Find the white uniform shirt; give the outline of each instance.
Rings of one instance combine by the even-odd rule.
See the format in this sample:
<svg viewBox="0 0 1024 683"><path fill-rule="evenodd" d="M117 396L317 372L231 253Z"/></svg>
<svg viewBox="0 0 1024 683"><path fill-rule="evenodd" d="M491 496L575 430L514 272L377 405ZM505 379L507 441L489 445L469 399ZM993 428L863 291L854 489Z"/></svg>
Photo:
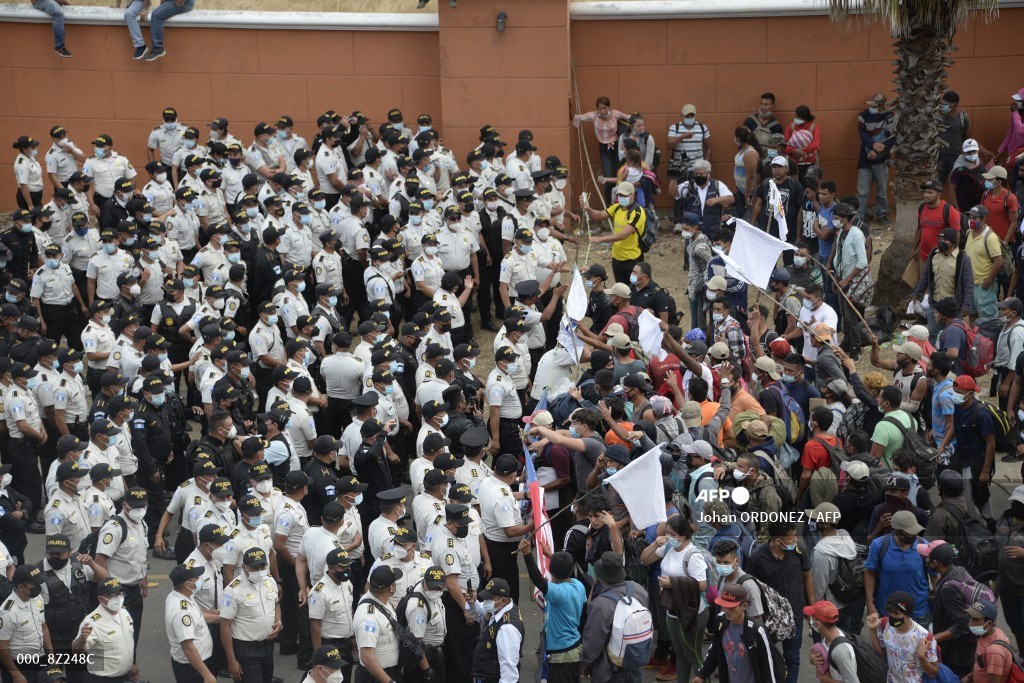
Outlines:
<svg viewBox="0 0 1024 683"><path fill-rule="evenodd" d="M493 476L481 482L478 495L484 536L492 541L501 542L517 542L521 537L508 537L503 530L508 527L521 525L523 522L518 501L514 498L510 489L505 483Z"/></svg>
<svg viewBox="0 0 1024 683"><path fill-rule="evenodd" d="M164 617L166 633L170 646L170 652L172 660L181 664L187 664L188 660L182 649L181 644L190 641L195 645L201 659L205 660L212 656L213 640L199 605L193 597L187 597L173 589L164 600Z"/></svg>
<svg viewBox="0 0 1024 683"><path fill-rule="evenodd" d="M333 639L349 638L353 636L353 593L351 581L344 581L337 583L326 575L314 584L308 595L309 618L320 620L320 633L322 638Z"/></svg>
<svg viewBox="0 0 1024 683"><path fill-rule="evenodd" d="M386 604L382 605L370 596L364 596L356 607L353 623L357 648L371 648L375 650L375 656L380 666L386 668L397 666L399 659L399 641L394 629L391 625L391 620L398 620L392 608ZM360 653L359 663L365 666ZM382 606L390 618L381 612Z"/></svg>
<svg viewBox="0 0 1024 683"><path fill-rule="evenodd" d="M240 576L231 582L224 590L220 605L220 618L232 620L231 630L232 638L244 641L265 641L273 628L276 618L275 608L279 598L279 592L274 579L269 576L253 585L244 572Z"/></svg>
<svg viewBox="0 0 1024 683"><path fill-rule="evenodd" d="M118 613L112 614L102 605L86 616L79 628L79 636L83 626L91 626L92 630L85 642L85 650L95 656L87 667L90 674L113 678L124 676L131 668L135 654L133 621L127 610L122 608Z"/></svg>

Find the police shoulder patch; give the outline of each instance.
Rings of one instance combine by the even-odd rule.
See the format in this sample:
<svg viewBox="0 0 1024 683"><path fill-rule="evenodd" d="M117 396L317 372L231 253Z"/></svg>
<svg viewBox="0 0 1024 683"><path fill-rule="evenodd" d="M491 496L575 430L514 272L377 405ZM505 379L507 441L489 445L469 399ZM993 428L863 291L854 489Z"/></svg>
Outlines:
<svg viewBox="0 0 1024 683"><path fill-rule="evenodd" d="M233 539L239 535L240 531L237 527L231 533L229 537Z"/></svg>
<svg viewBox="0 0 1024 683"><path fill-rule="evenodd" d="M101 616L97 613L95 613L91 615L90 619L93 621L97 621L101 620Z"/></svg>
<svg viewBox="0 0 1024 683"><path fill-rule="evenodd" d="M240 579L235 578L229 585L229 588L233 588L237 587L240 583Z"/></svg>
<svg viewBox="0 0 1024 683"><path fill-rule="evenodd" d="M104 534L102 540L103 543L106 544L112 543L113 539L113 537L112 533L107 532L109 533Z"/></svg>
<svg viewBox="0 0 1024 683"><path fill-rule="evenodd" d="M447 540L447 544L449 548L454 548L455 544L454 539L450 538Z"/></svg>
<svg viewBox="0 0 1024 683"><path fill-rule="evenodd" d="M187 627L191 626L192 625L192 621L191 616L187 614L182 616L182 624Z"/></svg>
<svg viewBox="0 0 1024 683"><path fill-rule="evenodd" d="M189 609L188 608L188 604L190 604L185 600L181 600L180 602L179 600L179 605L180 609L185 610Z"/></svg>

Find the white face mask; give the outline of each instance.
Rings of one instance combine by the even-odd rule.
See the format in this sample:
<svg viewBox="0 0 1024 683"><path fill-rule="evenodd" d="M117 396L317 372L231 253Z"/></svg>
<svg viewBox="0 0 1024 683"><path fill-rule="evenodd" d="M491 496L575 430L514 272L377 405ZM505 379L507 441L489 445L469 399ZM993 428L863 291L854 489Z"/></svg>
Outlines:
<svg viewBox="0 0 1024 683"><path fill-rule="evenodd" d="M272 480L263 480L255 484L255 491L265 494L271 492L273 485Z"/></svg>
<svg viewBox="0 0 1024 683"><path fill-rule="evenodd" d="M214 504L218 510L222 512L226 512L231 509L231 505L230 501L218 501Z"/></svg>
<svg viewBox="0 0 1024 683"><path fill-rule="evenodd" d="M566 179L556 179L554 182L554 188L560 191L565 189L567 183Z"/></svg>
<svg viewBox="0 0 1024 683"><path fill-rule="evenodd" d="M166 182L167 178L167 174L165 173L159 173L154 176L155 181L159 183L163 183Z"/></svg>
<svg viewBox="0 0 1024 683"><path fill-rule="evenodd" d="M117 614L122 609L124 601L124 595L118 595L108 599L105 607L109 612Z"/></svg>
<svg viewBox="0 0 1024 683"><path fill-rule="evenodd" d="M132 508L128 513L129 519L134 522L140 522L144 520L147 510L146 508Z"/></svg>
<svg viewBox="0 0 1024 683"><path fill-rule="evenodd" d="M344 680L344 672L341 670L336 670L329 674L326 679L326 683L342 683Z"/></svg>
<svg viewBox="0 0 1024 683"><path fill-rule="evenodd" d="M269 570L256 570L248 572L248 577L251 583L257 583L262 581L266 579L269 574Z"/></svg>
<svg viewBox="0 0 1024 683"><path fill-rule="evenodd" d="M234 439L237 435L237 428L233 425L226 434L226 439L230 440Z"/></svg>

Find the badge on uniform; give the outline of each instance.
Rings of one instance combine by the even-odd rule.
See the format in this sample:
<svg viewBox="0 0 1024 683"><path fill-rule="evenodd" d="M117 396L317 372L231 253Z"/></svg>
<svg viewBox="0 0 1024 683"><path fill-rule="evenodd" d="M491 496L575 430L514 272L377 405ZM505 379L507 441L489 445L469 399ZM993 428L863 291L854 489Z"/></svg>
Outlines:
<svg viewBox="0 0 1024 683"><path fill-rule="evenodd" d="M364 627L364 631L368 633L377 633L377 626L372 623L367 623Z"/></svg>

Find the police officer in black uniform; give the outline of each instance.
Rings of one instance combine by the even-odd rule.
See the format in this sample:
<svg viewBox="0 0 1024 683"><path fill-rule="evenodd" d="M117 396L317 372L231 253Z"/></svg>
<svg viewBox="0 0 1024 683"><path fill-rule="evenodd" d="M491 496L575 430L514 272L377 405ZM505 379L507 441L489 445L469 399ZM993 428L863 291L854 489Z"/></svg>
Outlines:
<svg viewBox="0 0 1024 683"><path fill-rule="evenodd" d="M88 568L79 560L77 549L71 549L70 539L62 533L46 538L46 557L43 567L44 616L49 632L52 646L56 652L70 652L73 640L77 637L79 627L86 616L96 605L96 601L92 596L92 578L106 578L106 570L95 571L97 567L90 556ZM71 670L67 673L69 683L73 683L84 680L84 672Z"/></svg>
<svg viewBox="0 0 1024 683"><path fill-rule="evenodd" d="M108 407L111 399L116 395L122 393L127 383L127 379L121 372L114 370L107 370L100 377L100 391L96 396L90 409L87 420L90 424L99 418L108 418Z"/></svg>
<svg viewBox="0 0 1024 683"><path fill-rule="evenodd" d="M476 358L482 353L479 344L467 343L457 345L453 351L456 369L452 384L460 387L463 391L468 408L483 408L482 393L484 384L472 371L476 364Z"/></svg>
<svg viewBox="0 0 1024 683"><path fill-rule="evenodd" d="M138 459L138 481L147 490L149 497L146 518L150 547L154 546L155 534L166 505L164 494L164 468L173 450L173 441L170 421L161 409L166 399L165 386L161 377L151 376L146 379L143 385L143 398L131 423L132 449ZM168 550L168 559L173 559L173 553Z"/></svg>
<svg viewBox="0 0 1024 683"><path fill-rule="evenodd" d="M24 552L27 545L27 537L26 532L30 524L33 524L34 533L42 533L45 528L41 522L35 519L34 505L28 497L12 488L10 483L12 464L0 465L0 476L8 483L0 488L0 522L0 540L8 550L17 565L24 564ZM79 442L77 451L85 450L85 444Z"/></svg>
<svg viewBox="0 0 1024 683"><path fill-rule="evenodd" d="M365 420L359 429L363 442L353 455L352 462L361 482L369 485L358 508L363 528L363 538L367 539L369 526L380 514L380 503L377 497L378 493L395 488L388 456L389 450L386 443L384 427L380 420L374 418Z"/></svg>
<svg viewBox="0 0 1024 683"><path fill-rule="evenodd" d="M335 440L331 435L321 435L315 440L313 448L313 457L301 468L310 479L309 491L303 500L303 505L307 512L308 521L312 525L320 525L321 513L324 505L336 499L338 479L334 465L341 442Z"/></svg>
<svg viewBox="0 0 1024 683"><path fill-rule="evenodd" d="M478 594L480 601L493 600L494 607L492 612L486 615L473 657L471 673L473 680L482 683L495 683L503 679L509 680L518 679L518 671L525 629L519 608L512 600L509 585L504 579L495 578L490 580ZM498 642L498 633L503 628L518 631L518 647L515 647L515 639ZM508 672L501 669L510 661L517 662L517 672ZM512 651L502 651L507 648Z"/></svg>
<svg viewBox="0 0 1024 683"><path fill-rule="evenodd" d="M164 300L157 305L153 315L159 319L153 326L154 331L158 333L170 342L168 357L172 365L188 361L191 344L181 336L179 331L182 326L193 318L196 312L196 303L184 296L184 284L181 279L175 278L164 285ZM180 370L176 375L181 376Z"/></svg>
<svg viewBox="0 0 1024 683"><path fill-rule="evenodd" d="M166 490L172 490L183 482L189 477L190 471L186 463L185 454L192 440L188 428L188 420L195 415L195 411L200 409L189 409L176 391L166 391L169 388L173 388L174 376L164 368L153 371L152 375L160 378L165 388L165 401L160 409L171 429L172 447L174 458L170 464L164 467L164 478Z"/></svg>
<svg viewBox="0 0 1024 683"><path fill-rule="evenodd" d="M24 363L33 367L37 364L39 356L38 347L42 339L38 333L39 327L38 319L29 315L24 315L19 320L16 327L16 331L19 338L9 349L8 354L12 360Z"/></svg>
<svg viewBox="0 0 1024 683"><path fill-rule="evenodd" d="M262 232L263 245L258 248L249 286L250 301L262 303L272 301L275 283L280 279L283 272L283 268L280 257L276 249L280 242L281 233L275 227L267 227ZM254 311L252 318L248 321L250 330L258 318L258 311Z"/></svg>
<svg viewBox="0 0 1024 683"><path fill-rule="evenodd" d="M5 272L12 278L19 278L26 282L30 279L32 274L41 264L37 241L31 227L26 233L20 226L29 224L30 216L28 211L20 210L14 214L12 221L18 226L0 234L0 240L10 251L10 257Z"/></svg>
<svg viewBox="0 0 1024 683"><path fill-rule="evenodd" d="M236 420L236 428L246 433L252 433L256 428L256 419L257 412L253 390L253 386L250 382L251 372L250 368L251 364L249 356L245 352L238 349L232 349L225 354L227 373L214 384L214 390L220 387L229 386L234 387L235 407L233 413L237 415Z"/></svg>

